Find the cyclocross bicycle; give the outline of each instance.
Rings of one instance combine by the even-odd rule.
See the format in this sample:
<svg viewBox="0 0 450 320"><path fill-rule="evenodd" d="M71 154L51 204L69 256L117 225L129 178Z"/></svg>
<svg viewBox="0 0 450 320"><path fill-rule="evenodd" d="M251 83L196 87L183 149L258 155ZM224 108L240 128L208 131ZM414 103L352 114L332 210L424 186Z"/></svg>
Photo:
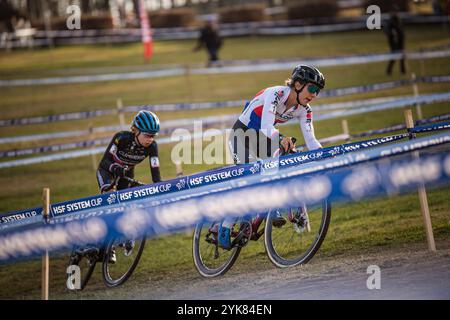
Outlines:
<svg viewBox="0 0 450 320"><path fill-rule="evenodd" d="M113 287L118 286L126 282L133 272L138 264L144 248L146 239L145 235L139 238L131 240L120 237L114 237L106 241L103 246L86 246L73 249L69 259L69 265L77 265L80 269L80 290L84 289L91 277L97 263L102 261L102 276L105 284L109 287ZM143 186L143 183L127 177L122 178L129 181L130 187ZM116 179L114 184L116 189L118 180Z"/></svg>
<svg viewBox="0 0 450 320"><path fill-rule="evenodd" d="M331 217L331 205L327 200L315 206L306 206L281 208L260 214L255 217L245 216L236 219L231 229L231 249L224 249L219 246L217 238L219 225L222 221L205 222L197 224L193 236L193 258L196 269L203 277L216 277L224 274L233 266L241 251L251 240L256 241L264 235L265 248L269 258L276 266L281 268L295 266L307 263L319 249L326 235Z"/></svg>

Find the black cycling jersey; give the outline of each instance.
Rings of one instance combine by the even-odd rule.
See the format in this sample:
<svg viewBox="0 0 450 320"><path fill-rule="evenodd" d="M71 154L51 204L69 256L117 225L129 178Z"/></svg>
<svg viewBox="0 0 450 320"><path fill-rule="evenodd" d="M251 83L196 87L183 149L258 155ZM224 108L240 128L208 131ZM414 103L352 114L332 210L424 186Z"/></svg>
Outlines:
<svg viewBox="0 0 450 320"><path fill-rule="evenodd" d="M128 166L131 172L133 171L135 165L143 161L147 157L149 157L150 168L153 182L160 182L161 178L159 169L158 148L155 140L149 147L144 147L138 143L134 133L127 131L123 131L115 134L112 140L108 146L100 162L99 171L106 171L112 174L114 166L122 166L120 167Z"/></svg>

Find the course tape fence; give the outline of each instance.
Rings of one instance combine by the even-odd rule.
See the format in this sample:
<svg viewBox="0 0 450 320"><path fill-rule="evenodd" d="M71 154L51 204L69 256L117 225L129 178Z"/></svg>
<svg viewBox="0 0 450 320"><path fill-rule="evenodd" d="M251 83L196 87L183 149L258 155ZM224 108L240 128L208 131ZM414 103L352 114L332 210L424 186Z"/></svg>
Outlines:
<svg viewBox="0 0 450 320"><path fill-rule="evenodd" d="M450 100L450 92L449 92L435 94L423 95L412 97L408 97L391 101L386 102L381 104L346 110L339 110L322 114L315 116L315 120L322 120L338 118L344 116L349 116L357 114L372 112L404 107L418 105L416 104L425 105L443 102Z"/></svg>
<svg viewBox="0 0 450 320"><path fill-rule="evenodd" d="M27 142L51 139L66 138L71 138L85 136L92 134L110 132L115 132L129 129L129 125L112 125L108 126L94 127L84 130L74 130L57 132L53 133L37 134L7 137L0 138L0 144ZM189 128L193 126L194 121L200 121L208 127L227 125L229 122L234 121L238 118L239 114L230 114L228 115L211 116L198 118L186 118L162 121L161 135L170 134L173 128ZM351 108L365 106L371 106L377 103L382 103L413 97L411 96L406 96L402 97L389 97L369 99L360 100L347 102L318 105L314 107L314 111L321 111ZM136 107L136 110L145 110L154 111L152 107L145 106Z"/></svg>
<svg viewBox="0 0 450 320"><path fill-rule="evenodd" d="M210 184L216 182L225 180L238 178L260 172L261 166L260 162L246 165L227 167L175 179L151 185L145 189L146 195L166 193L183 190ZM343 154L362 150L394 142L409 137L407 133L387 137L372 139L364 141L349 143L317 150L300 153L283 157L279 162L280 168L288 167L328 158ZM54 204L51 209L50 216L55 217L59 214L81 210L88 208L111 204L125 199L119 195L124 191L118 191L118 192L80 199L60 204ZM3 215L0 220L0 229L11 223L21 222L21 218L27 218L33 212L32 216L40 215L43 209L35 208L18 211Z"/></svg>
<svg viewBox="0 0 450 320"><path fill-rule="evenodd" d="M370 130L360 133L354 134L350 134L351 138L358 138L375 135L380 134L390 133L401 130L406 129L406 125L404 124L398 124L386 127L372 130ZM446 114L432 117L425 119L421 119L416 121L415 124L416 126L430 123L442 121L450 119L450 113Z"/></svg>
<svg viewBox="0 0 450 320"><path fill-rule="evenodd" d="M47 146L42 146L30 148L8 150L4 151L0 151L0 158L17 157L50 152L54 152L80 148L93 148L97 146L102 146L101 148L89 151L86 155L90 155L100 153L105 150L106 145L111 141L111 138L101 138L99 139L88 140L70 143L55 144ZM53 157L47 158L47 156L43 156L25 160L22 162L18 161L14 163L9 163L9 166L15 166L28 164L41 163L59 159ZM325 144L345 140L350 138L350 135L346 134L341 134L319 139L320 144ZM211 131L203 133L200 137L194 132L193 136L191 133L181 136L182 142L193 138L195 139L216 136L219 132L219 130L215 132ZM175 140L170 137L160 138L157 140L159 145L179 142L180 135L177 135ZM71 158L70 153L61 157ZM0 164L0 168L8 167L8 164L4 165ZM76 152L73 155L81 156L81 154ZM219 134L223 134L225 130L221 130ZM203 126L203 129L207 129L209 126Z"/></svg>
<svg viewBox="0 0 450 320"><path fill-rule="evenodd" d="M130 129L130 125L112 125L110 126L92 127L91 129L66 131L53 133L28 135L8 137L0 138L0 144L26 142L50 139L62 138L77 137L100 133L121 131ZM190 129L194 124L194 120L191 118L181 118L183 119L165 120L161 122L162 129L160 131L160 135L166 135L172 133L173 129L178 128L183 128ZM217 125L225 124L237 118L235 114L231 115L210 116L199 118L195 118L195 120L201 120L205 127L211 127Z"/></svg>
<svg viewBox="0 0 450 320"><path fill-rule="evenodd" d="M72 149L82 147L92 147L87 150L80 150L43 156L24 159L0 162L0 169L4 168L41 163L85 156L102 153L104 152L104 146L96 148L94 146L108 143L107 139L100 139L98 140L88 140L75 143L70 143L57 145L23 149L19 150L8 150L0 153L0 158L34 154L43 152ZM389 109L402 107L419 103L423 105L450 100L450 93L442 93L396 100L375 106L371 106L350 110L341 110L326 114L317 115L315 118L316 121L326 120L346 116ZM213 127L218 124L222 127L237 119L238 115L219 116L218 118L208 117L209 121L203 128ZM162 144L177 142L170 137L158 139L158 143ZM387 129L375 130L371 130L372 134L378 134L390 129L401 130L396 126L392 126ZM218 133L209 132L203 137L216 135ZM167 128L166 130L169 134L172 130ZM202 136L197 137L195 135L194 138L202 138ZM187 138L192 139L191 134ZM327 143L330 142L326 140L323 142ZM348 139L347 135L344 139ZM287 123L282 125L288 125Z"/></svg>
<svg viewBox="0 0 450 320"><path fill-rule="evenodd" d="M138 79L145 79L186 75L192 74L197 75L260 72L271 72L281 70L290 70L297 64L302 63L314 65L318 67L333 66L339 66L380 62L391 60L397 60L404 58L412 60L427 59L445 58L450 56L450 50L436 50L434 51L420 51L405 53L366 54L360 55L339 56L313 59L301 59L299 58L279 61L275 60L260 60L240 65L221 66L208 68L175 68L160 70L154 70L137 72L119 73L94 75L58 77L29 79L0 80L0 87L15 86L54 85L111 81L119 81Z"/></svg>
<svg viewBox="0 0 450 320"><path fill-rule="evenodd" d="M128 130L130 126L124 125L113 125L109 126L94 127L84 130L79 130L65 131L53 133L25 135L21 136L6 137L0 138L0 144L26 142L50 139L64 138L85 136L91 134L109 132L115 132L123 130ZM403 97L388 97L371 99L367 99L355 101L322 105L318 105L314 107L314 111L319 111L341 109L353 108L357 106L368 106L380 103L397 100L404 98L410 98L407 96ZM195 118L195 121L200 121L210 127L214 125L219 126L227 125L230 121L235 121L239 115L238 114L224 115ZM165 120L161 123L162 127L161 131L161 135L166 134L170 134L172 128L181 128L192 127L194 120L191 118L182 118L184 119ZM144 110L154 111L152 107L145 106L136 107L136 110ZM239 101L239 105L244 105L244 102Z"/></svg>
<svg viewBox="0 0 450 320"><path fill-rule="evenodd" d="M53 250L70 247L75 244L82 244L103 241L106 236L124 236L128 238L135 238L144 234L151 236L182 230L202 221L220 220L224 218L264 212L282 207L308 205L321 202L326 199L332 202L341 201L353 201L382 194L395 195L415 187L422 183L433 186L448 184L450 176L450 152L445 151L432 155L424 155L419 159L404 158L398 159L391 157L450 143L450 133L442 133L386 146L380 146L358 152L335 155L331 159L287 166L281 170L272 171L288 161L300 155L284 158L279 161L272 160L241 166L226 168L230 174L234 171L241 178L211 182L193 180L197 188L179 187L175 192L171 192L172 184L167 182L54 205L49 223L45 224L36 209L26 225L16 225L0 232L0 260L6 261L40 253L44 250ZM253 173L246 175L242 174L248 168L253 168ZM183 182L184 177L174 181ZM110 200L103 202L105 198Z"/></svg>
<svg viewBox="0 0 450 320"><path fill-rule="evenodd" d="M116 114L119 112L116 108L108 109L80 112L23 118L1 119L0 126L26 125L48 123L62 121L78 120L96 117ZM159 111L173 111L190 110L209 109L235 107L245 105L245 100L233 100L229 101L213 102L189 103L161 104L134 106L126 106L120 112L138 112L144 108L150 111L158 112ZM346 95L371 92L378 90L391 89L415 83L411 80L399 80L395 81L342 88L325 90L319 95L322 97L336 97ZM430 76L417 78L415 82L432 83L450 82L450 75L444 75L442 76ZM318 106L318 110L327 110L326 106L322 107ZM352 104L356 105L363 102L357 101ZM343 107L347 106L348 102L342 103Z"/></svg>
<svg viewBox="0 0 450 320"><path fill-rule="evenodd" d="M360 17L330 19L328 18L316 20L320 25L309 25L310 21L301 19L296 20L272 21L220 24L220 35L223 37L257 35L313 34L319 33L357 30L366 29L366 16ZM111 43L124 43L137 42L141 41L141 29L110 29L108 30L60 30L36 31L32 38L25 42L12 32L10 35L11 40L8 46L14 48L19 47L38 46ZM197 39L200 32L198 28L194 27L180 27L176 28L152 28L152 38L156 40L164 40ZM403 23L413 24L436 23L448 23L448 17L444 16L420 16L402 15L402 19Z"/></svg>

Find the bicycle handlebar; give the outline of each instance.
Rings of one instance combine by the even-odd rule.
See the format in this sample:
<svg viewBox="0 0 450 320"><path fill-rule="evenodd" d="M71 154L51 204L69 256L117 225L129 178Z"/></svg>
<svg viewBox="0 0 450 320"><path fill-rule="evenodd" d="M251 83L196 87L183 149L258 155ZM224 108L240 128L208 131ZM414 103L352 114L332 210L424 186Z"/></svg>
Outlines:
<svg viewBox="0 0 450 320"><path fill-rule="evenodd" d="M136 180L129 177L123 176L125 177L121 177L124 179L128 181L131 185L131 186L135 187L133 186L143 186L146 184Z"/></svg>
<svg viewBox="0 0 450 320"><path fill-rule="evenodd" d="M118 183L118 182L120 179L124 179L128 181L129 182L131 187L142 186L147 185L144 183L126 176L122 176L124 177L116 177L114 182L114 186L117 187Z"/></svg>

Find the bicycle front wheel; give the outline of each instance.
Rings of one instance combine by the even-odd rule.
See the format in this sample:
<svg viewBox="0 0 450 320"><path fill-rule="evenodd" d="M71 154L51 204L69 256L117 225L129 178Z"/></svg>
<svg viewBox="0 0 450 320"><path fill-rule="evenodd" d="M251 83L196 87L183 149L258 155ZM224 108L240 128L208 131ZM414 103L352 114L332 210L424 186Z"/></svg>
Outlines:
<svg viewBox="0 0 450 320"><path fill-rule="evenodd" d="M322 202L320 205L296 208L285 208L272 211L268 213L265 229L265 244L267 253L270 260L278 267L284 268L303 264L307 263L315 254L319 249L327 233L331 215L331 204L327 201ZM277 227L274 220L279 221L281 216L285 219L285 224Z"/></svg>
<svg viewBox="0 0 450 320"><path fill-rule="evenodd" d="M131 275L139 262L145 245L146 238L144 237L134 240L130 240L122 238L113 238L108 244L105 251L102 267L102 273L105 284L109 287L114 287L123 284Z"/></svg>
<svg viewBox="0 0 450 320"><path fill-rule="evenodd" d="M73 266L77 266L79 268L79 272L80 278L73 283L71 274L68 274L68 280L67 284L71 283L73 285L73 289L78 290L83 290L87 284L90 279L95 268L97 262L101 254L100 249L92 247L88 249L74 249L71 254L69 258L69 267Z"/></svg>

